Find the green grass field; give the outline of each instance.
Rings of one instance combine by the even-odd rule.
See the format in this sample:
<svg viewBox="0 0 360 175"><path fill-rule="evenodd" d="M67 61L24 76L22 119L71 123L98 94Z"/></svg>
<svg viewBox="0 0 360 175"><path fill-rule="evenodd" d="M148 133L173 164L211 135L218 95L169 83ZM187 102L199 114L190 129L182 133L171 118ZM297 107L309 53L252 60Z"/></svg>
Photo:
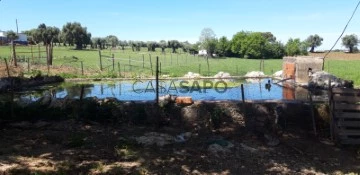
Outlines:
<svg viewBox="0 0 360 175"><path fill-rule="evenodd" d="M209 58L209 71L207 66L207 62L205 58L187 54L179 50L177 54L171 54L169 48L164 55L158 48L155 52L148 52L146 48L142 48L140 52L133 52L130 47L123 50L113 50L107 49L101 51L103 71L100 71L99 50L75 50L71 47L58 47L54 46L54 56L53 65L59 67L73 67L78 70L73 72L59 73L68 77L81 77L81 62L83 62L84 70L91 73L86 75L92 77L100 76L109 77L119 77L119 75L129 77L150 77L155 71L156 58L158 55L161 66L161 74L173 77L182 76L188 72L192 72L199 73L206 76L208 75L212 76L221 71L228 72L232 75L236 75L241 76L250 71L256 71L260 70L260 60L251 59L229 58ZM360 86L360 75L358 72L360 69L360 60L327 60L325 63L325 70L341 78L353 80L356 86ZM16 48L18 58L28 58L31 60L45 64L45 48L36 46L28 47L20 46ZM264 73L270 75L275 72L282 69L282 59L267 59L264 63ZM11 54L10 46L0 46L0 58L9 58ZM114 54L114 72L113 67L112 54ZM150 69L152 64L153 71ZM40 55L41 59L38 58Z"/></svg>

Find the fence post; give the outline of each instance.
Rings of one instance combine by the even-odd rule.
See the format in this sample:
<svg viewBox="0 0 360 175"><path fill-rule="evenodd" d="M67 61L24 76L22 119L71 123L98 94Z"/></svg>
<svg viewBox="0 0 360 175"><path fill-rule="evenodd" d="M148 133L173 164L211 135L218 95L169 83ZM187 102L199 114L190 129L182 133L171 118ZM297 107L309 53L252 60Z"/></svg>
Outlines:
<svg viewBox="0 0 360 175"><path fill-rule="evenodd" d="M159 64L159 73L161 76L161 61Z"/></svg>
<svg viewBox="0 0 360 175"><path fill-rule="evenodd" d="M9 78L10 76L10 74L7 60L6 59L5 57L4 59L6 66L7 74Z"/></svg>
<svg viewBox="0 0 360 175"><path fill-rule="evenodd" d="M199 64L199 71L198 71L200 75L201 73L201 64Z"/></svg>
<svg viewBox="0 0 360 175"><path fill-rule="evenodd" d="M81 61L81 65L82 75L84 75L83 65L83 61Z"/></svg>
<svg viewBox="0 0 360 175"><path fill-rule="evenodd" d="M144 67L144 54L142 54L143 62L143 69Z"/></svg>
<svg viewBox="0 0 360 175"><path fill-rule="evenodd" d="M177 54L177 66L178 64L178 55L180 54Z"/></svg>
<svg viewBox="0 0 360 175"><path fill-rule="evenodd" d="M121 77L121 71L120 66L120 62L118 62L118 67L119 77Z"/></svg>
<svg viewBox="0 0 360 175"><path fill-rule="evenodd" d="M31 51L32 61L34 64L34 57L33 50L33 46L31 44Z"/></svg>
<svg viewBox="0 0 360 175"><path fill-rule="evenodd" d="M171 66L172 64L172 52L171 54Z"/></svg>
<svg viewBox="0 0 360 175"><path fill-rule="evenodd" d="M99 49L99 53L100 67L100 71L102 71L102 64L101 51Z"/></svg>
<svg viewBox="0 0 360 175"><path fill-rule="evenodd" d="M156 103L158 106L159 102L159 58L157 55L156 60Z"/></svg>
<svg viewBox="0 0 360 175"><path fill-rule="evenodd" d="M206 58L207 62L208 72L208 77L210 75L210 71L209 64L208 55Z"/></svg>
<svg viewBox="0 0 360 175"><path fill-rule="evenodd" d="M131 56L129 54L129 70L132 71L131 60Z"/></svg>
<svg viewBox="0 0 360 175"><path fill-rule="evenodd" d="M153 68L152 63L151 54L149 54L150 60L150 66L152 74L153 77Z"/></svg>
<svg viewBox="0 0 360 175"><path fill-rule="evenodd" d="M243 110L242 108L244 116L246 115L246 111L245 100L244 91L244 87L242 83L241 86L241 92L242 102L242 106Z"/></svg>
<svg viewBox="0 0 360 175"><path fill-rule="evenodd" d="M115 69L114 70L115 65L114 58L114 54L112 54L112 62L113 72Z"/></svg>
<svg viewBox="0 0 360 175"><path fill-rule="evenodd" d="M39 63L41 59L41 57L40 44L38 44L38 53Z"/></svg>
<svg viewBox="0 0 360 175"><path fill-rule="evenodd" d="M28 72L30 72L30 67L29 56L27 59L27 64Z"/></svg>

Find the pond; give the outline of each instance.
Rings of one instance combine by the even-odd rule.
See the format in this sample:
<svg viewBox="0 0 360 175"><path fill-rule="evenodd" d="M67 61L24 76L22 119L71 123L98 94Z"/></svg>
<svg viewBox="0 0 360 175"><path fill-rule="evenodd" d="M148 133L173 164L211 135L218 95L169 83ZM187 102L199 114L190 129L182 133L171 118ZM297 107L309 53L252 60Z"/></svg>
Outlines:
<svg viewBox="0 0 360 175"><path fill-rule="evenodd" d="M212 79L206 80L161 80L159 83L159 88L160 96L170 94L180 96L191 96L193 100L242 100L241 89L241 84L243 84L245 100L307 100L308 96L307 90L302 88L300 89L287 86L282 86L272 83L272 79L250 79L216 80ZM81 89L84 88L83 98L87 97L108 98L108 97L115 98L121 101L141 101L154 100L156 96L155 90L156 84L155 80L136 80L132 81L86 82L67 82L53 86L44 87L31 91L22 92L15 95L24 100L34 101L45 95L49 94L57 98L66 98L80 99Z"/></svg>

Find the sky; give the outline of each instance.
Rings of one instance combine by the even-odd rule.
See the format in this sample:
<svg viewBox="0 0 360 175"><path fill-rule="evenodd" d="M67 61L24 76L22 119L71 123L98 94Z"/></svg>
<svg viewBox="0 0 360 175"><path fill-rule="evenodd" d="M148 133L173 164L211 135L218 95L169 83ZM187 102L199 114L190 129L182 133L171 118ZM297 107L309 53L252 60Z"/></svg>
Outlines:
<svg viewBox="0 0 360 175"><path fill-rule="evenodd" d="M79 22L95 37L104 37L108 35L115 35L121 40L157 41L174 39L194 43L198 41L202 29L211 28L215 33L217 37L225 36L231 39L234 34L241 31L266 32L272 32L278 40L285 44L289 38L299 38L304 41L309 35L317 34L324 38L323 43L317 50L329 50L341 33L357 4L359 0L126 0L60 0L0 0L0 30L6 31L11 30L16 31L16 19L18 20L19 32L35 28L43 22L48 26L55 26L61 29L66 22ZM360 36L360 8L349 25L344 35L353 34ZM344 49L340 41L335 48Z"/></svg>

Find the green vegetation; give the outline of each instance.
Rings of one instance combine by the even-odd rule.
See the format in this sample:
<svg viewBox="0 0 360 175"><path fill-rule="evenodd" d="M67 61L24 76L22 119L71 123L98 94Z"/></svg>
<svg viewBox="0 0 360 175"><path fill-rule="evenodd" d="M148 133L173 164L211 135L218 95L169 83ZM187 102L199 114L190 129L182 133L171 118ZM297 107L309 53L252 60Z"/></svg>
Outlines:
<svg viewBox="0 0 360 175"><path fill-rule="evenodd" d="M349 53L353 53L354 51L358 51L357 47L356 46L358 45L359 41L358 37L356 36L358 35L353 34L351 35L347 35L342 38L342 42L343 46L344 46L349 49Z"/></svg>
<svg viewBox="0 0 360 175"><path fill-rule="evenodd" d="M67 78L86 77L96 78L115 77L137 78L138 77L150 77L155 74L155 67L156 59L157 55L161 64L161 75L168 75L171 77L177 77L182 76L189 72L199 73L206 76L208 75L213 76L220 71L228 72L232 75L236 75L241 76L250 71L255 71L260 69L260 60L252 59L230 58L209 58L209 72L207 67L206 58L188 54L179 48L175 50L178 53L171 53L173 48L165 48L162 54L162 48L156 48L154 52L147 52L145 48L140 48L140 52L133 52L131 47L125 47L123 51L121 48L117 49L106 49L101 51L103 71L100 71L99 58L99 51L94 49L78 50L74 50L73 47L54 46L54 56L53 65L64 69L65 70L56 72L52 70L49 71ZM354 81L356 86L360 86L360 76L358 73L360 66L360 60L327 60L325 64L325 71L332 73L338 77ZM32 48L34 57L38 57L39 46L17 46L16 51L19 58L30 58L30 63L32 58L31 49ZM282 69L282 59L265 59L265 66L264 74L269 75L275 72ZM11 58L12 51L10 46L0 46L0 58ZM35 62L41 64L46 64L46 54L42 45L40 51L41 59L35 58ZM30 72L25 72L25 74L32 75L38 71L35 64ZM81 75L81 61L83 64L85 75ZM114 72L112 64L112 54L114 54ZM20 62L26 71L26 62ZM153 71L151 71L150 57L153 67ZM46 74L47 70L41 70L42 74ZM144 69L143 66L143 56L144 58Z"/></svg>

